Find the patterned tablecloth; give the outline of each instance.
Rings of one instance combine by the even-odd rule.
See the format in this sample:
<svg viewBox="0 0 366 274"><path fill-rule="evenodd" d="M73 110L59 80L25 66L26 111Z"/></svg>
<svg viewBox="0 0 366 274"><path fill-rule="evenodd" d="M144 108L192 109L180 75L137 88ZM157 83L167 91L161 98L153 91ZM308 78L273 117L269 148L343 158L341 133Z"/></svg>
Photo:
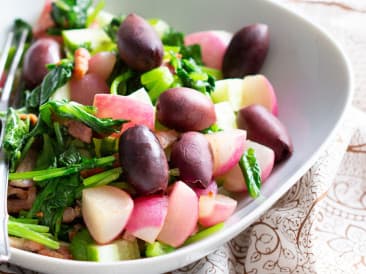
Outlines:
<svg viewBox="0 0 366 274"><path fill-rule="evenodd" d="M234 239L199 261L174 272L174 274L193 273L199 274L208 273L288 274L292 273L305 274L311 273L322 274L332 273L357 274L366 273L366 115L366 32L366 0L356 0L320 1L314 0L278 0L283 4L304 15L327 30L345 50L353 66L355 79L355 96L352 104L361 111L350 108L341 126L326 150L313 167L268 211L251 226ZM33 274L35 273L3 263L0 267L0 273L20 273Z"/></svg>

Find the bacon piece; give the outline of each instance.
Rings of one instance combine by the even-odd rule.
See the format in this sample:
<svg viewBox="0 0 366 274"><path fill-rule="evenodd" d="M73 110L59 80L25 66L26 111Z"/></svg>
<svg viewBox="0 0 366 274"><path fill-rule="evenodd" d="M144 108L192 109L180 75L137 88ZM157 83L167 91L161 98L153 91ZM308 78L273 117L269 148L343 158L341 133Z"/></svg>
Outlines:
<svg viewBox="0 0 366 274"><path fill-rule="evenodd" d="M89 61L91 58L91 56L88 50L84 48L79 48L75 51L74 56L74 68L73 75L76 79L80 79L84 77L84 76L88 71L89 65Z"/></svg>
<svg viewBox="0 0 366 274"><path fill-rule="evenodd" d="M92 137L92 129L82 123L78 121L77 121L72 120L67 122L68 130L69 134L74 137L86 143L91 143Z"/></svg>

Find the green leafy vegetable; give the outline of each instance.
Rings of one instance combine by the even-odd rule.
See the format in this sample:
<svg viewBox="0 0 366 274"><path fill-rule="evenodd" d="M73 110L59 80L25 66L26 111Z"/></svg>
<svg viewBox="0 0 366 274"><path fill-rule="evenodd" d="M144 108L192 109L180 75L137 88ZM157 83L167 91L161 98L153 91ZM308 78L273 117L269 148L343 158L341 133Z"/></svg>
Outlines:
<svg viewBox="0 0 366 274"><path fill-rule="evenodd" d="M174 251L175 249L175 248L169 245L157 241L155 242L146 244L145 255L148 257L152 257L164 255Z"/></svg>
<svg viewBox="0 0 366 274"><path fill-rule="evenodd" d="M260 168L258 164L255 156L255 152L253 148L249 148L243 155L240 160L239 162L239 166L243 174L249 194L251 197L256 198L260 195L261 181L260 172L261 174Z"/></svg>
<svg viewBox="0 0 366 274"><path fill-rule="evenodd" d="M19 115L17 113L13 108L9 108L8 110L5 128L5 132L3 145L8 159L10 163L10 170L13 172L18 164L23 157L23 150L25 145L27 141L26 137L29 132L30 128L30 123L29 119L24 120L20 119Z"/></svg>
<svg viewBox="0 0 366 274"><path fill-rule="evenodd" d="M27 94L26 103L26 107L30 110L38 110L37 108L41 105L48 101L51 96L53 95L56 90L64 85L71 78L73 69L73 64L70 60L64 59L59 64L49 67L51 70L47 74L40 85L33 90Z"/></svg>
<svg viewBox="0 0 366 274"><path fill-rule="evenodd" d="M171 46L175 46L180 48L180 53L182 54L182 58L187 59L193 59L197 65L202 65L201 49L199 45L197 45L185 46L184 41L184 35L182 32L178 32L171 28L168 32L166 32L162 38L162 41L164 45Z"/></svg>
<svg viewBox="0 0 366 274"><path fill-rule="evenodd" d="M118 151L118 139L116 138L111 137L107 137L102 139L93 138L93 142L96 156L99 157L105 156L117 153Z"/></svg>
<svg viewBox="0 0 366 274"><path fill-rule="evenodd" d="M51 34L60 34L62 29L79 29L87 27L88 9L92 6L92 0L57 0L52 3L51 16L55 23L56 27L51 28L47 31Z"/></svg>
<svg viewBox="0 0 366 274"><path fill-rule="evenodd" d="M102 118L98 118L94 115L95 111L95 108L91 106L87 106L71 101L70 102L64 101L50 101L40 106L40 119L46 123L50 127L52 127L53 119L56 115L59 119L75 120L83 123L91 128L96 132L102 134L109 134L119 132L123 123L128 121L120 119Z"/></svg>
<svg viewBox="0 0 366 274"><path fill-rule="evenodd" d="M34 217L37 213L42 212L41 222L46 225L50 227L51 231L57 237L60 230L63 214L65 208L73 205L76 199L81 197L81 191L83 187L78 174L58 178L48 181L43 189L38 193L31 209L28 213L28 218Z"/></svg>

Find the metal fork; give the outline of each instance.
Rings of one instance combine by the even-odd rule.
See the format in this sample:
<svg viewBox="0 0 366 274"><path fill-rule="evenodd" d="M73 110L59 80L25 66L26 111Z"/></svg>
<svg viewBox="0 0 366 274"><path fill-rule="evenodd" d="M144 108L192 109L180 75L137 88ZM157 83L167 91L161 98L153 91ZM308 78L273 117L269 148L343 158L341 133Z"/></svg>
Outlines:
<svg viewBox="0 0 366 274"><path fill-rule="evenodd" d="M0 147L0 263L3 262L8 261L10 257L10 249L9 245L7 223L8 223L7 200L8 176L8 163L5 157L3 147L3 141L5 130L6 115L1 118ZM23 53L27 35L28 35L28 30L24 29L21 34L19 42L8 73L6 79L4 86L1 92L0 105L0 112L6 112L9 106L9 101L16 72ZM4 70L8 54L15 36L14 32L10 32L7 37L3 51L0 60L0 77L2 77Z"/></svg>

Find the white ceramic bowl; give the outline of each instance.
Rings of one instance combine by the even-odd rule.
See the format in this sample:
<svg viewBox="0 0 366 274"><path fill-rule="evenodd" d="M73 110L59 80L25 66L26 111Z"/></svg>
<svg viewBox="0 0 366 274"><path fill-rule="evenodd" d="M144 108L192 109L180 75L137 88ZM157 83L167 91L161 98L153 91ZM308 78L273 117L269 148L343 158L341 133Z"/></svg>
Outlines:
<svg viewBox="0 0 366 274"><path fill-rule="evenodd" d="M263 187L263 199L255 200L244 198L240 201L236 213L227 221L223 230L212 236L197 243L181 248L175 252L164 256L139 260L110 263L98 263L71 261L50 258L15 249L12 249L11 262L38 271L55 274L72 273L104 273L159 273L169 271L197 260L235 236L247 227L262 213L267 209L298 180L314 162L339 123L351 97L351 78L349 65L344 55L331 39L322 31L301 17L278 5L267 1L219 0L187 0L183 1L145 0L134 1L130 0L107 0L107 10L118 14L134 12L147 17L161 17L177 29L187 32L202 30L219 29L235 31L249 23L262 22L269 25L271 40L270 51L262 71L272 82L277 93L279 102L279 117L287 127L294 143L294 154L290 159L278 167ZM41 10L43 1L12 0L5 3L0 11L0 41L4 41L4 33L15 17L20 17L33 22Z"/></svg>

